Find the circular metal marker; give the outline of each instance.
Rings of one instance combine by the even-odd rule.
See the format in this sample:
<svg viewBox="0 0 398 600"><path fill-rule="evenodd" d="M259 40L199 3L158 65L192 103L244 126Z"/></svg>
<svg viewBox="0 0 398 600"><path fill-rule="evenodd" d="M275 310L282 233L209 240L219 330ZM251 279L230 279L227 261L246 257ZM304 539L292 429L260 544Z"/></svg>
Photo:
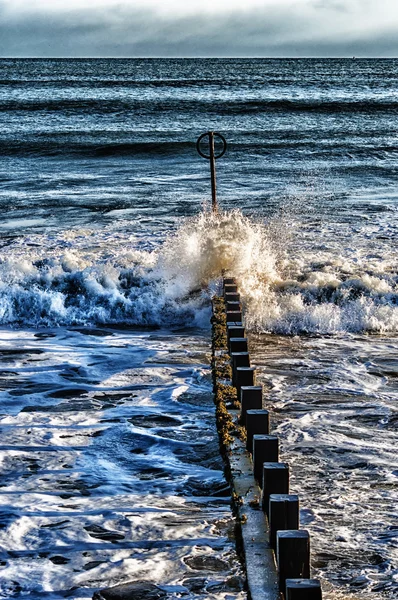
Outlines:
<svg viewBox="0 0 398 600"><path fill-rule="evenodd" d="M218 159L222 157L225 153L227 148L227 143L223 135L219 133L215 132L206 132L199 137L196 144L196 149L200 156L204 158L209 160L213 158ZM214 137L220 138L223 144L223 147L220 153L212 156L211 154L207 155L201 150L200 145L202 140L207 137L209 138L209 147L211 148L214 143ZM213 136L213 141L212 139Z"/></svg>

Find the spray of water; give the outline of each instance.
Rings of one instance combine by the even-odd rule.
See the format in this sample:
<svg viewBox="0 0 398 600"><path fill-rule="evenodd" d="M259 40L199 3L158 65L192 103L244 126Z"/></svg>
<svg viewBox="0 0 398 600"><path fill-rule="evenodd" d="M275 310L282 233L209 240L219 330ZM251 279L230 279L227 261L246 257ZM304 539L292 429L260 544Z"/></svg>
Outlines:
<svg viewBox="0 0 398 600"><path fill-rule="evenodd" d="M314 242L312 228L308 227L303 236L287 217L266 224L247 217L237 210L216 214L206 211L184 221L178 229L153 250L139 249L129 232L112 229L97 232L65 232L56 236L38 236L33 244L19 242L4 249L0 264L0 323L39 326L94 323L103 324L159 325L163 326L190 325L209 326L210 298L218 290L222 272L235 276L239 283L248 329L286 334L359 332L363 331L384 332L398 332L398 278L394 256L387 253L376 259L357 248L321 247Z"/></svg>
<svg viewBox="0 0 398 600"><path fill-rule="evenodd" d="M365 254L349 248L344 255L338 247L320 248L311 238L303 244L288 217L264 224L244 216L239 210L215 214L204 212L183 224L173 237L167 240L159 256L158 267L169 294L175 297L199 287L214 289L214 281L220 278L222 272L235 276L239 284L246 313L246 326L251 330L276 332L281 334L314 333L326 334L369 331L381 333L398 331L398 274L392 267L391 256L375 261Z"/></svg>
<svg viewBox="0 0 398 600"><path fill-rule="evenodd" d="M246 301L251 301L262 295L271 282L278 280L276 262L265 226L252 221L239 211L217 213L203 212L193 219L186 221L176 233L166 241L159 255L158 266L159 272L167 284L167 289L179 294L201 287L212 287L214 280L218 280L223 272L232 274L238 279L240 287L244 290Z"/></svg>

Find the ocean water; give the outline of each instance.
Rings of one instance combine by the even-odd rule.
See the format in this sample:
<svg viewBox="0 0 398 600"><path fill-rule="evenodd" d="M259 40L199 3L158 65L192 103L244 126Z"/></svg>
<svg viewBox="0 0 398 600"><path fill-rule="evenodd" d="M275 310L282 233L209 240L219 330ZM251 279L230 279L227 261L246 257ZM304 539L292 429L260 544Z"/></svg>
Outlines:
<svg viewBox="0 0 398 600"><path fill-rule="evenodd" d="M0 598L89 598L100 587L132 580L153 580L173 598L244 599L242 568L234 551L232 515L217 447L209 372L210 298L217 291L222 268L237 276L242 293L253 358L265 387L265 403L273 409L273 427L281 437L282 455L292 464L292 490L301 494L301 522L312 534L313 575L322 579L326 600L345 598L378 600L398 597L397 430L398 368L398 229L397 60L0 60L0 352L1 368L0 449L1 453ZM228 139L227 154L216 163L220 212L216 219L210 212L209 165L195 153L196 137L213 128Z"/></svg>

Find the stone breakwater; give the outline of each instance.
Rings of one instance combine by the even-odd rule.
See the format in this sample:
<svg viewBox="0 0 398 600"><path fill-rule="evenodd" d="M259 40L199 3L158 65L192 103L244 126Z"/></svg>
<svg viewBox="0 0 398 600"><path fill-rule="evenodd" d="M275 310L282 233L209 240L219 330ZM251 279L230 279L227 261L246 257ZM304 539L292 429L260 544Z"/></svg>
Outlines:
<svg viewBox="0 0 398 600"><path fill-rule="evenodd" d="M225 462L226 476L231 485L233 505L237 520L237 546L246 568L249 596L254 600L321 600L322 593L319 581L310 578L310 540L308 531L299 528L299 497L289 493L289 465L279 460L279 438L270 432L270 414L264 407L262 386L256 385L256 370L251 365L247 339L245 333L240 295L234 278L223 278L222 295L213 297L212 334L212 370L214 397L221 452Z"/></svg>

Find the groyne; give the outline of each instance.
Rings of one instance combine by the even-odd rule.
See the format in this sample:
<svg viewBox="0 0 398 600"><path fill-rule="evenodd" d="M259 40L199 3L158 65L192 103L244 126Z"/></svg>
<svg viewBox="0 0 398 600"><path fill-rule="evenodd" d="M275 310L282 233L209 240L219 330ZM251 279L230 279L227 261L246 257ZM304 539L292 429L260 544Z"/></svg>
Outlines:
<svg viewBox="0 0 398 600"><path fill-rule="evenodd" d="M289 493L289 465L280 458L278 437L272 434L269 411L265 408L262 387L256 384L256 370L251 364L247 338L245 332L241 302L236 280L230 277L223 278L221 295L213 297L212 332L212 375L217 424L220 440L220 445L226 468L226 476L231 485L233 505L237 521L237 546L246 567L249 598L253 600L322 600L320 581L310 578L310 537L308 531L299 528L299 496Z"/></svg>

